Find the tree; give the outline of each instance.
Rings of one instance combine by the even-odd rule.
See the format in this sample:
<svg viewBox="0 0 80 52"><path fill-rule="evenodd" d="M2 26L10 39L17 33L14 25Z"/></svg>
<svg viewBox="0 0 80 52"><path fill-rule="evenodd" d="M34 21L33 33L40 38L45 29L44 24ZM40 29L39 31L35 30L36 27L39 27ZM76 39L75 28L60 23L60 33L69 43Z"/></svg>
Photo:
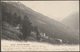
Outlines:
<svg viewBox="0 0 80 52"><path fill-rule="evenodd" d="M36 27L34 27L34 29L36 32L36 37L39 42L41 37L40 34L39 29L36 25Z"/></svg>
<svg viewBox="0 0 80 52"><path fill-rule="evenodd" d="M25 16L23 21L22 22L22 27L21 31L23 34L22 40L23 39L25 39L29 37L32 29L30 28L32 28L31 23L28 17L26 16Z"/></svg>

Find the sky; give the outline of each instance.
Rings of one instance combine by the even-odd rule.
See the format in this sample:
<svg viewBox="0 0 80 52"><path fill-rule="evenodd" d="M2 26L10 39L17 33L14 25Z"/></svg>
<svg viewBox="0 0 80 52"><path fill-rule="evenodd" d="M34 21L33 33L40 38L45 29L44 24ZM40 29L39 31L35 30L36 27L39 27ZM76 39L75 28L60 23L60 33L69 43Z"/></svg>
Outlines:
<svg viewBox="0 0 80 52"><path fill-rule="evenodd" d="M48 16L49 17L58 21L60 21L67 16L72 13L80 11L79 10L79 2L77 1L19 1L22 3L26 6L34 10L35 11L36 11L43 14L44 15Z"/></svg>

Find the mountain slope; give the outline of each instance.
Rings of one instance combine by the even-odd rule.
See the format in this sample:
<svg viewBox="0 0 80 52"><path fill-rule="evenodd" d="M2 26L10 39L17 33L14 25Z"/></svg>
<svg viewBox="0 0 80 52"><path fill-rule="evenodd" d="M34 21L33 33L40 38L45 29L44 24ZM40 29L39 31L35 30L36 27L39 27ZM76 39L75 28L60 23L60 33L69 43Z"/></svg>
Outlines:
<svg viewBox="0 0 80 52"><path fill-rule="evenodd" d="M36 12L29 8L20 3L13 2L9 2L7 3L3 3L3 6L5 6L7 11L9 11L11 13L18 13L16 14L20 16L23 21L25 15L26 16L31 20L29 21L31 21L33 26L37 26L40 30L41 32L46 33L47 36L54 39L54 38L61 39L65 41L74 42L78 42L79 40L78 36L79 38L79 34L73 30L68 27L67 27L61 23L48 17L41 14L37 12Z"/></svg>
<svg viewBox="0 0 80 52"><path fill-rule="evenodd" d="M67 17L62 20L62 23L70 27L79 31L79 14L80 13L76 12L72 14L71 14Z"/></svg>

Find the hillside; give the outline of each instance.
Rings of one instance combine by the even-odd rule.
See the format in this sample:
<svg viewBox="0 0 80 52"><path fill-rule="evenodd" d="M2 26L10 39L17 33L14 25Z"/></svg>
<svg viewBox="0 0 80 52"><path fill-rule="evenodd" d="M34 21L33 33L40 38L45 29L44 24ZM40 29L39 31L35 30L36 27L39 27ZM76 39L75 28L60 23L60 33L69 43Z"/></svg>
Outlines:
<svg viewBox="0 0 80 52"><path fill-rule="evenodd" d="M62 20L62 23L70 27L71 28L79 31L79 13L77 12L75 12L71 14Z"/></svg>
<svg viewBox="0 0 80 52"><path fill-rule="evenodd" d="M6 3L2 3L2 7L4 8L5 6L5 10L12 14L17 13L15 14L21 17L18 17L22 19L20 20L24 20L24 16L27 16L30 20L30 21L32 24L32 26L37 26L42 33L44 33L50 38L48 39L45 39L45 41L48 40L50 41L47 42L51 41L52 43L55 38L56 39L61 39L65 42L64 43L66 42L66 44L68 40L70 44L71 43L78 43L79 39L78 36L79 38L79 34L72 29L71 29L68 27L67 27L63 24L57 21L52 19L37 12L32 10L32 9L29 8L20 3L13 2L10 2ZM14 32L13 34L16 33L16 35L13 35L9 34L10 37L14 39L16 39L16 37L19 37L17 33L18 33L13 27L12 25L11 29L12 28L11 30L9 29L5 30L4 29L2 36L4 37L5 36L7 36L6 33L7 32L4 32L5 31L11 32L11 31ZM10 29L10 26L11 24L8 23L10 22L6 23L10 25L9 26ZM52 38L53 40L49 40L49 39ZM6 22L4 24L7 22L5 21L2 22ZM4 33L5 33L5 35L3 36ZM14 19L13 17L12 21ZM7 19L9 19L8 17Z"/></svg>

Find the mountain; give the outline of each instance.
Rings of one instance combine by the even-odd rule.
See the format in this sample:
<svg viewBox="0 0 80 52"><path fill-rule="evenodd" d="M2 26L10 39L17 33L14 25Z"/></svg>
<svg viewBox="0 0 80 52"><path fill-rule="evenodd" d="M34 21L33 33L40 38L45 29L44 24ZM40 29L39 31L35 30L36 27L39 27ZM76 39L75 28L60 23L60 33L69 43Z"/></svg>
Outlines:
<svg viewBox="0 0 80 52"><path fill-rule="evenodd" d="M62 20L62 23L70 27L71 28L79 31L79 12L75 12L71 14L67 17Z"/></svg>
<svg viewBox="0 0 80 52"><path fill-rule="evenodd" d="M52 38L53 40L51 40L53 42L53 40L56 38L56 39L62 39L65 42L69 41L69 43L76 43L76 42L79 42L79 34L72 29L70 28L65 25L55 20L43 15L43 14L41 14L35 11L34 11L31 9L20 3L19 2L2 2L2 7L3 7L3 9L5 9L5 11L6 11L12 14L16 13L17 14L17 16L20 16L21 20L24 20L24 16L27 16L30 19L30 21L32 23L32 26L37 26L42 33L45 33L47 37L48 36L49 38ZM11 24L9 24L10 27L8 29L3 31L3 34L2 34L3 37L6 36L6 32L4 32L4 31L8 31L9 30L9 32L11 33L11 31L14 32L15 34L14 36L10 34L8 34L7 36L9 35L9 37L11 36L11 38L15 37L14 39L16 39L17 36L17 33L16 33L17 32L16 29L15 29L11 26ZM8 24L8 23L5 21L5 23L2 24L6 24L7 23ZM4 33L5 35L3 36ZM3 29L5 29L4 27ZM13 18L13 19L15 19ZM12 27L10 28L10 27ZM11 29L11 28L13 28ZM4 11L4 10L3 10ZM3 21L4 22L4 21ZM27 22L26 22L27 23ZM16 32L15 32L16 31ZM16 36L16 37L15 36ZM48 40L48 39L47 40ZM50 41L50 40L49 41Z"/></svg>

